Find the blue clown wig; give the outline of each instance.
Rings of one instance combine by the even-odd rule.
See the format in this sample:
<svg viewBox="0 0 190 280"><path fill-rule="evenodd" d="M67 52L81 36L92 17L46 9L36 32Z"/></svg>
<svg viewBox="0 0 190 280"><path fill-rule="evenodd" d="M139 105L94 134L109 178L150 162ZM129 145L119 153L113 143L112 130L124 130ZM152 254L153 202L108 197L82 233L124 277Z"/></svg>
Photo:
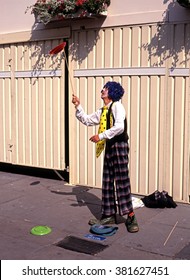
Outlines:
<svg viewBox="0 0 190 280"><path fill-rule="evenodd" d="M104 87L108 89L108 95L111 100L115 102L115 101L119 101L122 97L124 93L124 90L120 83L112 81L107 82L104 86Z"/></svg>

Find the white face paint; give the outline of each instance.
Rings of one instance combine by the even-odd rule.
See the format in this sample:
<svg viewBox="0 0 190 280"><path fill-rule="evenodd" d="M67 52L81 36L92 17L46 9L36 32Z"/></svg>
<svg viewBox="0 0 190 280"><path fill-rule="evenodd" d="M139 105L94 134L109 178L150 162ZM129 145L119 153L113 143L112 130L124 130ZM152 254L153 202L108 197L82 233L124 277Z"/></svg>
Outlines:
<svg viewBox="0 0 190 280"><path fill-rule="evenodd" d="M101 91L101 97L104 101L105 98L108 98L108 89L104 87Z"/></svg>

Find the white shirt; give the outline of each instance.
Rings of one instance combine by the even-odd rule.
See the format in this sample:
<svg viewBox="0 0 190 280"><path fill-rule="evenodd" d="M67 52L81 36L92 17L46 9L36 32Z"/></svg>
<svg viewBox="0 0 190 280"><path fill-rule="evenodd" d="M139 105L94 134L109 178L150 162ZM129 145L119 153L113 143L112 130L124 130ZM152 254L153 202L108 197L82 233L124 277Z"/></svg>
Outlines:
<svg viewBox="0 0 190 280"><path fill-rule="evenodd" d="M99 134L100 141L101 140L106 139L110 139L116 136L117 135L121 134L124 130L125 110L121 102L119 101L116 102L115 101L112 107L112 113L114 117L115 122L113 126L109 129L104 131L104 132ZM102 112L102 108L99 109L95 112L89 115L86 114L83 109L81 105L79 105L76 110L76 116L79 121L85 125L88 126L98 125L100 122L100 117ZM111 102L107 105L108 109L112 102Z"/></svg>

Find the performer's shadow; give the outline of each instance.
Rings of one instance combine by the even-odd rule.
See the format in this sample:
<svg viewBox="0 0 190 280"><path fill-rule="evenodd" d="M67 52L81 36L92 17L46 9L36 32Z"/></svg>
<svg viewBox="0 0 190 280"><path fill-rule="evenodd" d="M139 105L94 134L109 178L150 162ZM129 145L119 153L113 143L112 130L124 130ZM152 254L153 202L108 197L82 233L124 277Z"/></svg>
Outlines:
<svg viewBox="0 0 190 280"><path fill-rule="evenodd" d="M74 186L71 192L67 192L57 191L52 190L51 192L57 194L61 195L70 196L71 197L70 200L74 202L70 204L70 205L74 207L84 207L82 206L88 207L89 210L95 218L100 219L101 217L101 199L97 196L90 192L91 188L83 186ZM122 223L126 220L125 219L118 215L116 216L117 222L118 223ZM74 196L72 200L72 196Z"/></svg>

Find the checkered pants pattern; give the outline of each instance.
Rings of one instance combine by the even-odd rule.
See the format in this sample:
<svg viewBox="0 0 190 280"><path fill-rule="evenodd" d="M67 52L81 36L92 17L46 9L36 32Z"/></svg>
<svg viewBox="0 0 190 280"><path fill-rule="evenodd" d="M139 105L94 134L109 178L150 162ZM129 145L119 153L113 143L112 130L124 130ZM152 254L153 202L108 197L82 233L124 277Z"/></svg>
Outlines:
<svg viewBox="0 0 190 280"><path fill-rule="evenodd" d="M118 202L119 215L123 216L124 215L129 213L133 211L131 192L131 188L129 175L128 164L128 158L129 148L128 143L124 142L118 142L114 144L109 148L106 148L104 159L103 177L102 192L102 215L114 215L117 211L116 198ZM116 192L116 197L114 196Z"/></svg>

